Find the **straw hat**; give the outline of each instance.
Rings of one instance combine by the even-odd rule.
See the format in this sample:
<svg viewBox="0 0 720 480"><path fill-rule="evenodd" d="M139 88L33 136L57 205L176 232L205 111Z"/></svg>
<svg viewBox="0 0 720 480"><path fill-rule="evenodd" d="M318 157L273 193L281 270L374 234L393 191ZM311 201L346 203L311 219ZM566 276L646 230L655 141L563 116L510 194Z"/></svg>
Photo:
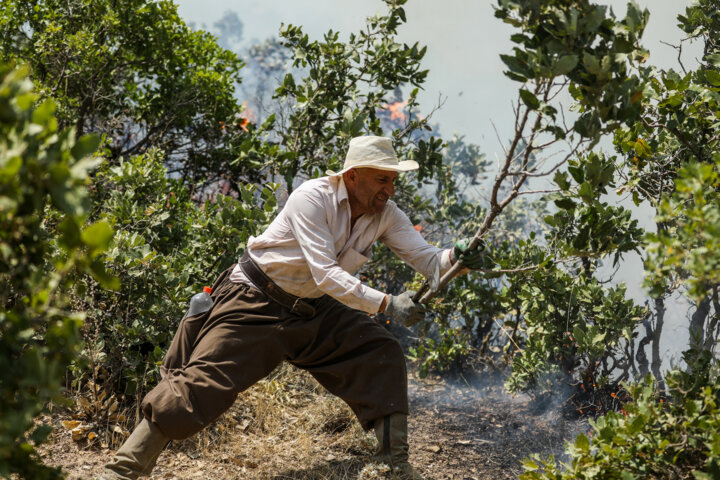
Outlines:
<svg viewBox="0 0 720 480"><path fill-rule="evenodd" d="M376 136L359 136L351 139L343 168L340 172L336 172L329 170L326 171L327 175L340 175L353 168L359 168L364 167L401 172L419 169L418 163L413 160L409 160L399 161L393 148L391 138Z"/></svg>

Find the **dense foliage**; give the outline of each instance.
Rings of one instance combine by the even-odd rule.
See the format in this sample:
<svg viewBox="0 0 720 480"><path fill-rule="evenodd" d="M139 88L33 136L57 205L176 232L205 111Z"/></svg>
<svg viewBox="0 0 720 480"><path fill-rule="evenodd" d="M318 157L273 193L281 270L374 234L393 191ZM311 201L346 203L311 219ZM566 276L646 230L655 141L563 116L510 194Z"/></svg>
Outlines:
<svg viewBox="0 0 720 480"><path fill-rule="evenodd" d="M647 335L637 344L640 373L648 373L644 345L652 345L651 377L638 384L626 384L624 389L610 394L625 401L620 414L612 410L592 423L592 438L582 435L568 448L569 462L559 466L553 458L527 460L525 479L602 478L717 478L720 474L718 447L717 365L718 315L717 243L720 238L717 194L720 96L720 51L716 42L720 28L719 3L712 0L699 0L679 16L680 26L691 38L703 41L703 56L696 69L689 72L681 62L682 73L648 66L637 69L646 86L636 100L641 107L641 120L615 132L615 144L622 168L615 180L618 191L631 193L636 205L645 200L656 209L656 231L647 233L642 244L647 252L645 282L652 296L652 324L647 318L643 322ZM690 347L684 354L684 364L663 376L660 370L659 340L667 312L666 300L675 290L687 294L696 307L689 316ZM634 357L631 347L628 358Z"/></svg>
<svg viewBox="0 0 720 480"><path fill-rule="evenodd" d="M155 146L163 151L170 170L196 182L222 178L223 173L238 172L247 175L253 171L231 166L239 151L252 152L257 144L243 127L242 107L233 96L242 63L233 53L220 47L209 33L191 30L177 15L177 6L170 1L52 0L9 0L0 7L0 56L6 60L18 60L29 65L41 96L54 99L58 107L58 120L61 126L74 125L78 132L95 132L104 134L109 146L108 159L114 160L146 152Z"/></svg>
<svg viewBox="0 0 720 480"><path fill-rule="evenodd" d="M118 293L99 288L88 276L79 276L73 285L78 306L87 312L86 343L74 370L77 387L89 397L91 408L86 408L89 419L97 412L97 397L103 392L94 386L104 386L107 401L115 393L139 398L159 380L157 368L187 306L188 299L205 285L211 286L220 272L236 262L250 235L258 233L274 216L276 202L271 185L261 189L253 185L242 186L239 199L224 195L215 195L200 203L193 200L190 192L181 180L169 178L158 151L131 158L115 166L103 165L94 177L91 198L93 202L92 215L112 226L116 232L102 258L107 269L121 281L123 287ZM87 383L91 388L80 388Z"/></svg>
<svg viewBox="0 0 720 480"><path fill-rule="evenodd" d="M619 411L612 411L592 422L589 435L581 434L566 449L571 459L570 463L558 465L553 457L542 459L537 456L524 461L525 473L519 477L523 480L595 479L600 478L629 480L649 478L660 479L685 479L708 480L720 477L720 405L718 399L720 380L716 361L706 352L690 352L685 358L693 368L688 372L675 371L667 376L668 395L658 395L656 382L649 376L641 382L629 385L624 393L627 401Z"/></svg>
<svg viewBox="0 0 720 480"><path fill-rule="evenodd" d="M112 231L105 221L82 226L89 210L88 173L98 163L89 157L98 147L98 138L92 136L76 137L73 129L59 130L52 100L36 104L38 97L32 90L32 84L26 77L27 69L15 69L2 65L0 69L0 300L2 307L0 313L0 395L0 476L7 477L12 473L35 479L59 478L60 471L43 466L33 447L44 441L51 430L49 426L35 423L34 418L47 409L49 401L62 402L64 372L78 351L83 314L72 309L66 296L59 293L57 288L68 283L72 270L76 268L93 275L105 287L116 286L116 281L107 275L100 256L112 237ZM47 211L54 211L57 223L48 224ZM54 242L62 252L62 256L52 257Z"/></svg>

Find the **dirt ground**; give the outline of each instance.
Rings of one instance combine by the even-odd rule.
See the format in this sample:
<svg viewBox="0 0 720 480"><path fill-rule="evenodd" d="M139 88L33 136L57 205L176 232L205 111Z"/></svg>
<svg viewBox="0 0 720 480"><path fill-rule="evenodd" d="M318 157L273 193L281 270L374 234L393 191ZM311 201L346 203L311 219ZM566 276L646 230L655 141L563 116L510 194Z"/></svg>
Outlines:
<svg viewBox="0 0 720 480"><path fill-rule="evenodd" d="M321 389L308 374L286 371L262 382L240 396L235 406L212 426L191 439L171 444L162 454L150 479L339 479L368 480L388 478L385 466L372 464L370 455L375 442L373 434L362 431L345 404ZM515 478L522 472L521 460L532 453L562 455L565 440L570 440L588 426L582 422L564 419L554 411L537 412L529 398L507 396L499 386L479 389L465 384L451 384L445 381L411 378L409 391L411 407L409 422L412 463L429 479L468 480L492 480ZM98 478L113 451L85 441L75 442L61 422L68 419L70 412L57 412L43 420L56 426L50 442L39 448L46 464L62 467L70 480Z"/></svg>

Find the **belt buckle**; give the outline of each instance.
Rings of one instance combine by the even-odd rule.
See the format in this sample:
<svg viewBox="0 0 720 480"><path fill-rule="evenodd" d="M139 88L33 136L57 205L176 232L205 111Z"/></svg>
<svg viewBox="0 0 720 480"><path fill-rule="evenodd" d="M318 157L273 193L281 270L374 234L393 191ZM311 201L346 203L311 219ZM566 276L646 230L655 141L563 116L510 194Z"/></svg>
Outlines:
<svg viewBox="0 0 720 480"><path fill-rule="evenodd" d="M296 298L290 310L294 313L299 314L303 316L313 316L315 313L315 309L310 305L304 302L301 297L296 297ZM300 307L308 307L306 308L302 308L303 312L295 309L300 302Z"/></svg>

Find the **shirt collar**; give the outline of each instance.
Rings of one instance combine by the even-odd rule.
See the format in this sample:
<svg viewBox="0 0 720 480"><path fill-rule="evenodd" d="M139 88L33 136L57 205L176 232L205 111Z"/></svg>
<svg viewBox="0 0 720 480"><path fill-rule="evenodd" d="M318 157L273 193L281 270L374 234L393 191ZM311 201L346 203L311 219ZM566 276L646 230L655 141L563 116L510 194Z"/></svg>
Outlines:
<svg viewBox="0 0 720 480"><path fill-rule="evenodd" d="M349 198L347 190L345 185L342 176L339 176L339 178L337 188L337 200L338 204L340 204L344 201L349 201Z"/></svg>

